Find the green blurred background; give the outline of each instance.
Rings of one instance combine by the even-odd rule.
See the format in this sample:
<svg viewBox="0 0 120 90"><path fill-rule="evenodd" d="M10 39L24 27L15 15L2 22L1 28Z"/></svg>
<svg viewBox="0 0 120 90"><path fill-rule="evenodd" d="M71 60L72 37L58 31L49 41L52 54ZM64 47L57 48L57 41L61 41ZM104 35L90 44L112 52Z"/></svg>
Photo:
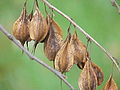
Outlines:
<svg viewBox="0 0 120 90"><path fill-rule="evenodd" d="M117 11L116 8L111 6L110 0L49 0L52 4L65 13L74 19L77 23L79 25L102 45L116 57L120 59L120 27L120 16ZM39 64L34 61L30 60L25 54L22 54L20 49L9 40L0 32L0 90L61 90L60 84L60 80L55 75ZM14 22L19 16L21 12L23 6L24 0L1 0L0 3L0 24L1 24L11 33L12 29L12 25ZM92 43L92 44L88 45L90 46L88 50L89 50L91 57L94 62L101 67L104 73L104 83L96 89L98 90L102 90L102 88L109 77L112 71L112 63L97 46ZM74 65L70 72L66 73L66 74L68 78L67 79L75 88L75 90L79 90L78 85L78 80L81 70L78 69L76 65ZM67 31L66 31L69 25L69 22L64 18L55 12L55 16L54 18L59 24L62 28L64 32L64 38L66 37ZM46 63L52 66L52 62L51 62L45 57L43 49L43 44L39 44L36 51L36 56L41 59ZM114 66L114 79L116 82L120 90L120 74ZM29 14L33 6L33 0L28 0L28 1L27 7ZM81 40L86 44L86 39L82 33L78 31L78 35ZM40 9L44 14L44 6L42 2L39 2L40 8ZM69 89L63 82L63 90L69 90ZM33 42L30 43L30 48L32 49ZM74 31L74 29L72 26L72 31Z"/></svg>

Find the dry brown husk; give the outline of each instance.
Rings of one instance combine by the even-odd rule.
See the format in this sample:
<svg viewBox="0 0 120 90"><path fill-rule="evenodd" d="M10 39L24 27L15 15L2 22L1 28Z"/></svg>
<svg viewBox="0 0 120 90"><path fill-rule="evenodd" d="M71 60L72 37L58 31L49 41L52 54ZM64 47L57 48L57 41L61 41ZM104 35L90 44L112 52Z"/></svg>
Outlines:
<svg viewBox="0 0 120 90"><path fill-rule="evenodd" d="M91 61L88 60L85 65L82 72L81 71L80 77L78 81L78 83L80 90L96 90L97 86L97 77L92 66Z"/></svg>
<svg viewBox="0 0 120 90"><path fill-rule="evenodd" d="M29 27L28 29L29 20L27 18L26 3L25 1L24 7L19 18L17 19L13 25L13 31L12 31L14 36L15 36L16 39L20 41L23 46L24 46L24 44L27 40L28 42L29 36Z"/></svg>
<svg viewBox="0 0 120 90"><path fill-rule="evenodd" d="M82 68L84 67L86 60L87 62L88 54L86 47L79 39L77 35L76 30L72 36L73 38L72 37L74 46L75 49L74 54L74 64L77 64L80 69L84 69Z"/></svg>
<svg viewBox="0 0 120 90"><path fill-rule="evenodd" d="M57 53L55 59L55 69L56 69L62 73L68 72L70 70L74 63L74 54L73 56L74 52L73 40L71 39L71 35L69 32L69 36L68 34L67 38L60 49Z"/></svg>
<svg viewBox="0 0 120 90"><path fill-rule="evenodd" d="M44 45L44 51L46 56L50 61L54 61L55 59L56 54L60 48L63 42L62 37L62 30L58 24L52 19L51 18L51 22L48 34L45 40Z"/></svg>
<svg viewBox="0 0 120 90"><path fill-rule="evenodd" d="M104 79L104 75L101 68L97 65L92 62L92 66L95 73L97 77L97 84L98 86L101 85Z"/></svg>
<svg viewBox="0 0 120 90"><path fill-rule="evenodd" d="M30 23L29 26L30 32L29 30L30 34L30 38L35 41L34 48L35 49L38 43L43 41L45 38L48 32L48 26L46 20L43 16L38 7L38 5L36 1L35 11L33 15Z"/></svg>
<svg viewBox="0 0 120 90"><path fill-rule="evenodd" d="M103 89L104 90L118 90L118 88L114 80L113 79L112 74L109 79L106 83Z"/></svg>

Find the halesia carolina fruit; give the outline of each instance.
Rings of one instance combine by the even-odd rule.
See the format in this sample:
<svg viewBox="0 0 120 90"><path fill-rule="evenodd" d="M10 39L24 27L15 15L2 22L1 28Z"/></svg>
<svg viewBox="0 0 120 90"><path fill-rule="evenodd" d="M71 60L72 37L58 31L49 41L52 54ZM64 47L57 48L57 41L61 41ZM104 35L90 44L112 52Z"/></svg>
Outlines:
<svg viewBox="0 0 120 90"><path fill-rule="evenodd" d="M97 78L93 68L92 67L91 61L88 60L85 65L80 75L80 77L78 81L78 83L80 90L96 90L97 86Z"/></svg>
<svg viewBox="0 0 120 90"><path fill-rule="evenodd" d="M62 30L58 24L53 20L52 19L50 26L48 34L44 42L44 50L45 54L50 61L54 61L55 59L56 54L60 48L62 44L63 40L62 39Z"/></svg>
<svg viewBox="0 0 120 90"><path fill-rule="evenodd" d="M13 34L17 40L19 40L24 47L25 42L28 41L29 37L29 27L28 29L29 19L28 21L27 17L26 4L25 4L20 16L15 22L13 25Z"/></svg>
<svg viewBox="0 0 120 90"><path fill-rule="evenodd" d="M60 49L57 53L55 59L55 69L56 69L62 73L68 72L72 67L74 63L74 51L73 40L71 39L71 35L69 32L69 36L68 34L67 38L63 44Z"/></svg>
<svg viewBox="0 0 120 90"><path fill-rule="evenodd" d="M86 60L87 62L88 54L86 47L79 39L77 35L76 30L72 36L74 47L75 48L74 55L74 64L77 64L80 69L84 69L82 68L84 67Z"/></svg>
<svg viewBox="0 0 120 90"><path fill-rule="evenodd" d="M48 32L48 26L46 20L43 16L41 12L40 12L38 7L36 4L36 8L31 20L30 25L29 23L29 27L30 31L29 29L30 34L30 38L35 41L34 48L34 52L38 43L43 41L45 38Z"/></svg>

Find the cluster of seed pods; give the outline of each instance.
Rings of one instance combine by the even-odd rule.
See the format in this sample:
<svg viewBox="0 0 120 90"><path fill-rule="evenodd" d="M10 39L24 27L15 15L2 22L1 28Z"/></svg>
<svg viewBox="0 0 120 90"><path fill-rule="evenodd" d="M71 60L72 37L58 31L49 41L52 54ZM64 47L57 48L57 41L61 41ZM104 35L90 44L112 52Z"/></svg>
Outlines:
<svg viewBox="0 0 120 90"><path fill-rule="evenodd" d="M104 79L104 76L102 71L100 67L99 67L91 61L89 54L86 47L78 37L76 30L72 35L69 31L65 40L63 40L63 35L62 31L63 31L56 21L50 16L52 15L47 15L47 17L45 18L40 11L39 8L37 0L35 0L35 10L33 14L33 10L30 15L27 14L26 5L26 1L25 3L20 16L15 22L13 25L13 34L17 40L19 40L22 45L24 46L25 43L27 43L32 40L35 42L34 45L34 52L38 43L44 43L44 52L46 57L51 61L53 61L54 67L57 70L62 73L64 73L69 72L73 65L76 64L82 71L80 74L79 80L78 81L78 85L80 89L81 90L96 90L97 86L101 85ZM112 77L112 75L106 84L103 90L118 90L117 86L114 81Z"/></svg>

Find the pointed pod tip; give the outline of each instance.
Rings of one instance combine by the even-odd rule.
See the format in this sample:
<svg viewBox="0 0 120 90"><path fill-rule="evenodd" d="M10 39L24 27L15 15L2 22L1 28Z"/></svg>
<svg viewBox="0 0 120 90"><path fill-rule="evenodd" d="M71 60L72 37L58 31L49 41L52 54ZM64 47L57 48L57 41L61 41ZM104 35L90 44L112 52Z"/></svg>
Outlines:
<svg viewBox="0 0 120 90"><path fill-rule="evenodd" d="M117 84L115 82L111 74L108 80L103 88L103 90L118 90Z"/></svg>

